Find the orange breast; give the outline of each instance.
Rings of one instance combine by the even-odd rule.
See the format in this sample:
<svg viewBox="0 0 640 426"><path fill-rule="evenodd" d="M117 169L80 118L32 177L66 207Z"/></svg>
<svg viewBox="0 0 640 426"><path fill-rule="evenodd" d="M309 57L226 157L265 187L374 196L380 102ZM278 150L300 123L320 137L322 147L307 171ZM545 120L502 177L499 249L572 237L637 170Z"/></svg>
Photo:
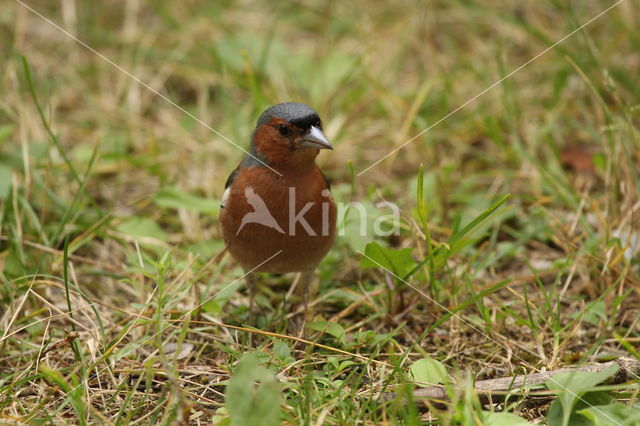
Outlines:
<svg viewBox="0 0 640 426"><path fill-rule="evenodd" d="M258 271L276 273L295 272L315 268L331 247L335 238L336 215L336 206L318 167L314 165L301 172L284 173L282 177L265 167L253 167L242 169L232 184L220 215L222 237L230 252L246 271Z"/></svg>

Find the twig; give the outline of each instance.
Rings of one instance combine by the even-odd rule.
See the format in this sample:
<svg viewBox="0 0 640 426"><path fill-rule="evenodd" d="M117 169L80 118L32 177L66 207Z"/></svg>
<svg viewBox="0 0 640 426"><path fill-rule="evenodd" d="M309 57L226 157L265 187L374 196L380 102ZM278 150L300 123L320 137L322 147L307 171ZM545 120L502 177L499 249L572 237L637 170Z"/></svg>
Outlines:
<svg viewBox="0 0 640 426"><path fill-rule="evenodd" d="M602 371L613 365L618 365L620 368L616 374L608 380L608 384L617 384L636 379L640 376L640 361L626 357L622 357L612 361L599 364L570 368L565 368L552 371L542 372L512 377L507 377L477 381L474 387L477 392L483 399L493 394L502 394L528 387L542 384L551 378L559 374L569 372L585 372L594 373ZM447 390L441 386L433 386L424 388L416 389L413 393L413 398L440 400L448 400ZM396 393L388 392L381 395L381 399L385 401L391 400L396 397Z"/></svg>

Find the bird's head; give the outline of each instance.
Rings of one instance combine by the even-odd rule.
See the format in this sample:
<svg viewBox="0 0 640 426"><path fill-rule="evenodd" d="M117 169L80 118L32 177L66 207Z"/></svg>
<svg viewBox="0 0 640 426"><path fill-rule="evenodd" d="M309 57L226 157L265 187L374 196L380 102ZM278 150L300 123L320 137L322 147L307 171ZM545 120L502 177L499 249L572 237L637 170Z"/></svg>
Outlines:
<svg viewBox="0 0 640 426"><path fill-rule="evenodd" d="M313 161L318 154L320 149L333 149L327 138L323 133L321 120L315 110L305 104L293 102L288 102L272 106L263 112L257 122L256 128L252 138L252 148L270 164L281 166L301 166Z"/></svg>

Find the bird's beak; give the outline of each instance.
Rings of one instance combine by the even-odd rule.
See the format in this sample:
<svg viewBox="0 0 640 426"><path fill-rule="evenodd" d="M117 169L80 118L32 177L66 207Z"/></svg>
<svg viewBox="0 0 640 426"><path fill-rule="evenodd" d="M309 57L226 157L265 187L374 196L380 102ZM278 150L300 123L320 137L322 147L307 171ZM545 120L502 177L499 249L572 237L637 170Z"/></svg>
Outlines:
<svg viewBox="0 0 640 426"><path fill-rule="evenodd" d="M334 149L330 143L325 135L319 127L311 126L310 130L303 136L300 146L303 147L322 149Z"/></svg>

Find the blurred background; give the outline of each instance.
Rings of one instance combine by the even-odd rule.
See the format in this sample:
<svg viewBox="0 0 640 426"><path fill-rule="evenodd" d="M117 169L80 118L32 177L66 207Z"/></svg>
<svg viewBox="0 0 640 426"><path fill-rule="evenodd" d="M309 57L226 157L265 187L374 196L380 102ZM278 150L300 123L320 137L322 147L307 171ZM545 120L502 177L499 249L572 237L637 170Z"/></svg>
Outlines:
<svg viewBox="0 0 640 426"><path fill-rule="evenodd" d="M409 249L418 267L414 283L445 306L457 306L495 283L509 280L509 286L467 305L463 314L531 349L521 352L529 365L552 367L627 347L610 336L617 332L638 348L640 209L640 139L638 134L640 95L640 17L637 0L623 1L548 51L543 51L613 5L614 1L397 1L393 2L283 1L23 1L4 0L0 13L0 257L2 311L12 313L32 285L54 306L67 309L63 289L69 281L87 294L71 298L78 310L94 297L106 304L76 315L98 316L105 325L95 334L98 348L115 338L131 315L110 309L114 306L134 312L149 302L160 268L175 285L162 305L168 314L192 307L242 273L230 259L212 267L211 260L222 249L216 215L225 180L244 154L224 138L246 149L258 115L271 104L292 100L306 103L318 110L335 151L321 154L318 161L331 180L337 200L364 202L373 219L388 212L374 207L385 199L401 206L402 234L391 239L357 235L357 224L343 218L341 238L320 269L322 298L317 308L324 319L340 320L348 333L366 329L384 333L403 323L395 349L415 340L440 309L403 286L398 301L386 297L390 276L361 263L358 252L374 241L388 249ZM483 372L490 362L501 372L513 372L524 361L477 354L483 337L464 325L445 323L443 332L427 338L423 346L433 357ZM451 254L429 269L420 263L430 251L417 209L419 166L424 165L424 192L427 220L434 248L446 243L504 194L512 194L502 208L468 234ZM238 283L204 307L210 315L240 324L245 319L244 296ZM62 338L63 320L60 330L52 335L41 323L3 343L7 351L31 350L42 338ZM264 328L280 328L282 313L277 290L263 290ZM28 296L18 322L41 317L43 302ZM577 335L564 329L585 309L592 314ZM218 337L213 349L233 339L217 328L200 329ZM63 251L74 261L70 270L64 269ZM8 361L16 371L27 358Z"/></svg>

